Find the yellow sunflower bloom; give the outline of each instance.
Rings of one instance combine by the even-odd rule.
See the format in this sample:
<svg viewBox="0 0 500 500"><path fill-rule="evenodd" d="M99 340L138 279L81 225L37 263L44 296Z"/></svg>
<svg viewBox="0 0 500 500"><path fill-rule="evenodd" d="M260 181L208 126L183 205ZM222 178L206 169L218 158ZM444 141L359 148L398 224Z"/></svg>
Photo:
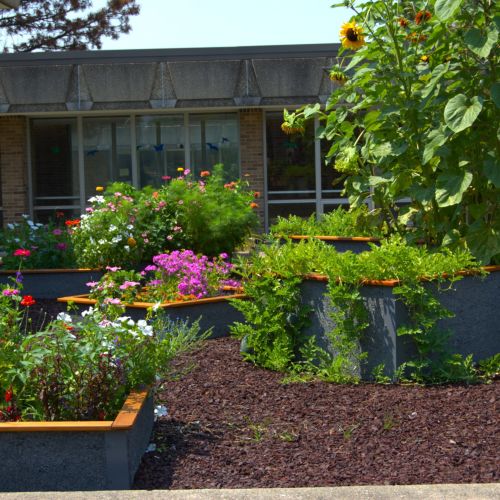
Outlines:
<svg viewBox="0 0 500 500"><path fill-rule="evenodd" d="M356 22L347 22L342 25L340 32L340 37L343 48L348 48L356 50L363 46L365 43L365 39L363 33L362 27L356 24Z"/></svg>

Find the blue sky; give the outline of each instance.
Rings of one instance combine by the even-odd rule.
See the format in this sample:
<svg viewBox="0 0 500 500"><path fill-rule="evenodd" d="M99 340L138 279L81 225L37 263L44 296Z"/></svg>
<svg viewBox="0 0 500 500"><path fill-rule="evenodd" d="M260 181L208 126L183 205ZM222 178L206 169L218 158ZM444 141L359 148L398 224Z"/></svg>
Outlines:
<svg viewBox="0 0 500 500"><path fill-rule="evenodd" d="M329 43L339 43L339 32L341 24L349 19L351 12L345 8L330 8L337 0L164 0L139 0L142 14L132 19L132 32L127 35L123 35L117 40L104 39L103 50L158 48L205 47ZM105 0L95 0L94 5L99 6Z"/></svg>

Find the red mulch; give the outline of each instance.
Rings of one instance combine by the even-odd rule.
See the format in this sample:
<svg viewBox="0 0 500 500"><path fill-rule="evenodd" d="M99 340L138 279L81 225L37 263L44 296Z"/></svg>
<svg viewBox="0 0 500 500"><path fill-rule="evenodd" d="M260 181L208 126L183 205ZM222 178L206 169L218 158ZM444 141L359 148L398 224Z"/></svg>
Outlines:
<svg viewBox="0 0 500 500"><path fill-rule="evenodd" d="M225 338L206 342L204 347L177 360L174 366L178 378L164 384L158 394L158 402L168 406L169 415L158 420L152 440L156 445L156 451L145 454L134 484L136 489L157 489L291 487L351 485L494 482L500 479L500 438L497 402L500 394L500 381L487 385L426 387L365 384L354 386L343 386L319 382L282 385L281 374L257 368L241 359L238 340Z"/></svg>

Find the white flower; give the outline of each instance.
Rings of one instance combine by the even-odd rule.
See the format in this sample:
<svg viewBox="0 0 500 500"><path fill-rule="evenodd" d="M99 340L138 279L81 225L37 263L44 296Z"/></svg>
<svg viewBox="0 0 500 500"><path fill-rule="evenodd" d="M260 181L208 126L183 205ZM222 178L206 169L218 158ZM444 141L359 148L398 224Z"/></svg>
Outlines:
<svg viewBox="0 0 500 500"><path fill-rule="evenodd" d="M15 226L13 225L15 224L9 223L8 222L7 227L8 229L13 230Z"/></svg>
<svg viewBox="0 0 500 500"><path fill-rule="evenodd" d="M89 307L89 308L81 313L82 318L86 317L88 315L93 316L94 312L95 312L93 307Z"/></svg>
<svg viewBox="0 0 500 500"><path fill-rule="evenodd" d="M152 310L155 311L156 311L160 308L161 304L161 302L159 302L155 303L152 307Z"/></svg>
<svg viewBox="0 0 500 500"><path fill-rule="evenodd" d="M147 448L146 451L146 453L152 452L156 451L156 444L154 443L150 443Z"/></svg>
<svg viewBox="0 0 500 500"><path fill-rule="evenodd" d="M116 235L118 236L113 237L111 241L116 244L117 243L119 243L123 239L121 235Z"/></svg>
<svg viewBox="0 0 500 500"><path fill-rule="evenodd" d="M105 199L104 198L103 196L99 195L92 197L88 200L91 203L103 203Z"/></svg>
<svg viewBox="0 0 500 500"><path fill-rule="evenodd" d="M117 318L117 322L118 321L123 323L124 322L130 321L128 320L132 319L128 316L121 316Z"/></svg>
<svg viewBox="0 0 500 500"><path fill-rule="evenodd" d="M130 230L131 230L135 227L133 225L129 224L128 226L127 224L127 229Z"/></svg>
<svg viewBox="0 0 500 500"><path fill-rule="evenodd" d="M168 411L166 406L162 405L156 405L154 411L155 418L159 417L163 417L168 415Z"/></svg>
<svg viewBox="0 0 500 500"><path fill-rule="evenodd" d="M58 314L56 319L62 321L66 323L71 323L72 321L72 319L70 315L66 313L62 312ZM83 312L82 315L83 317Z"/></svg>
<svg viewBox="0 0 500 500"><path fill-rule="evenodd" d="M111 226L110 224L109 231L113 231L112 232L117 230L117 227L116 226L112 224Z"/></svg>

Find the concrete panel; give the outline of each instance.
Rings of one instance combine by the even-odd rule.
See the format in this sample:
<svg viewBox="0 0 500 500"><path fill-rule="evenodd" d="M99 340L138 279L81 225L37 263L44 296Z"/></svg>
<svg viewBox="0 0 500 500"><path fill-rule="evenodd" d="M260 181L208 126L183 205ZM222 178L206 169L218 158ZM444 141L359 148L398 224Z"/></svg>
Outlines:
<svg viewBox="0 0 500 500"><path fill-rule="evenodd" d="M150 99L151 106L156 109L161 108L175 107L177 101L177 97L175 91L168 65L164 62L160 62L157 66Z"/></svg>
<svg viewBox="0 0 500 500"><path fill-rule="evenodd" d="M11 105L42 104L54 104L65 103L68 88L72 70L72 66L52 65L54 66L28 66L0 67L0 80L2 84L8 101Z"/></svg>
<svg viewBox="0 0 500 500"><path fill-rule="evenodd" d="M91 100L95 102L115 102L144 101L148 102L150 99L156 68L156 64L152 63L133 63L129 64L108 64L82 65L81 69L91 96Z"/></svg>
<svg viewBox="0 0 500 500"><path fill-rule="evenodd" d="M171 75L176 96L179 100L186 99L216 99L233 98L240 69L241 61L236 60L234 61L212 61L176 62L168 63L168 67Z"/></svg>
<svg viewBox="0 0 500 500"><path fill-rule="evenodd" d="M66 106L69 111L78 111L82 110L86 111L92 109L92 100L90 92L80 65L75 65L70 80L66 101Z"/></svg>
<svg viewBox="0 0 500 500"><path fill-rule="evenodd" d="M253 61L259 87L263 97L318 96L324 72L324 68L328 66L327 58L318 58L310 59L298 58L296 59L262 59Z"/></svg>

